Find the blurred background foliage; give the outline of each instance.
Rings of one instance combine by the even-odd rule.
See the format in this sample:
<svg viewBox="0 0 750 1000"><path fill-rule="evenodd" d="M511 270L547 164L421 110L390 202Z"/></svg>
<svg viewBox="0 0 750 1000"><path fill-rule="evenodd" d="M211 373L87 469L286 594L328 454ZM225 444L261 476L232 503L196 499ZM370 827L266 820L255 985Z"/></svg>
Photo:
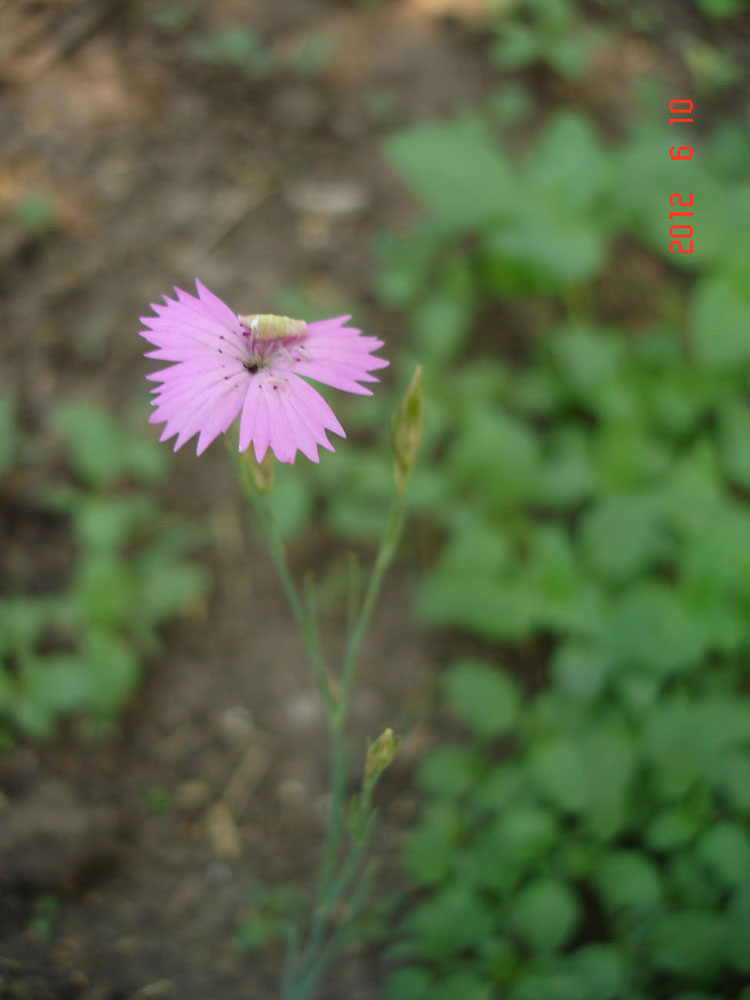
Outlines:
<svg viewBox="0 0 750 1000"><path fill-rule="evenodd" d="M168 455L138 427L129 429L116 422L104 410L82 403L61 404L53 414L51 430L31 438L18 427L14 397L0 396L0 478L7 486L0 612L0 741L12 747L14 732L37 738L51 736L60 717L75 716L83 725L83 732L94 733L126 707L139 681L141 661L161 651L158 626L196 606L207 586L205 570L184 558L204 540L205 533L180 522L156 502L153 489L167 475ZM29 464L50 461L52 451L65 457L53 462L54 478L22 492L18 487ZM34 564L25 559L23 545L34 534L37 556Z"/></svg>
<svg viewBox="0 0 750 1000"><path fill-rule="evenodd" d="M643 76L634 105L613 121L576 106L595 59L634 33L667 41L681 7L610 0L491 0L470 23L502 85L460 113L395 128L401 113L393 91L372 91L367 107L388 169L420 208L396 227L374 233L375 266L369 299L355 310L398 332L388 345L396 373L367 406L339 405L352 437L316 467L279 468L274 496L287 538L303 538L315 521L351 544L376 537L390 489L390 458L375 448L416 361L423 365L429 417L421 458L410 488L413 525L406 555L428 561L418 589L417 613L472 652L435 666L440 743L417 766L420 817L405 839L403 862L411 884L384 944L388 1000L748 1000L750 968L750 223L749 142L740 93L744 68L716 39L748 27L740 0L692 0L684 6L706 26L705 37L676 32L669 57L680 61L685 96L696 101L695 125L669 129L665 81ZM168 468L168 453L102 412L67 404L53 414L58 478L22 497L74 539L73 571L42 582L7 561L0 600L0 715L4 734L49 735L60 716L111 719L128 700L163 622L196 606L207 581L188 554L204 537L162 510L151 493ZM200 5L172 0L148 7L156 31L204 68L261 84L279 74L319 75L333 56L333 39L315 31L299 46L279 50L249 23L195 30ZM0 483L17 505L14 477L47 446L20 431L11 394L0 398ZM66 223L54 199L41 190L18 201L13 222L34 242ZM669 194L694 193L694 254L669 254ZM311 318L347 307L340 295L289 286L278 293L278 310ZM562 80L564 99L551 107L538 102L537 82ZM696 153L687 163L669 160L669 147L690 144ZM357 0L352 10L388 9L388 2Z"/></svg>
<svg viewBox="0 0 750 1000"><path fill-rule="evenodd" d="M424 366L429 406L427 441L410 492L414 512L441 542L418 591L418 611L426 622L474 637L477 655L444 665L441 702L463 725L420 763L417 780L425 802L403 858L416 889L386 950L394 964L385 993L388 1000L616 1000L715 1000L740 994L750 972L750 399L750 194L747 129L740 118L669 129L666 94L656 81L643 80L638 107L612 142L589 117L568 108L536 118L530 91L519 85L450 120L416 125L387 137L383 153L424 211L416 225L377 237L376 295L409 329L408 357L399 359L403 379L413 358ZM495 23L490 58L511 70L541 63L565 77L579 77L606 28L589 28L574 4L529 1ZM376 533L387 492L378 457L346 446L321 468L328 522L343 534ZM694 194L695 253L670 255L667 208L672 191ZM683 55L698 95L737 79L725 56L688 47ZM309 509L296 479L289 501L290 526ZM696 151L690 162L670 161L669 146L690 144ZM509 357L504 324L514 303L517 331ZM699 4L708 17L731 17L737 6ZM664 30L657 11L641 10L647 31ZM382 420L392 402L380 396Z"/></svg>

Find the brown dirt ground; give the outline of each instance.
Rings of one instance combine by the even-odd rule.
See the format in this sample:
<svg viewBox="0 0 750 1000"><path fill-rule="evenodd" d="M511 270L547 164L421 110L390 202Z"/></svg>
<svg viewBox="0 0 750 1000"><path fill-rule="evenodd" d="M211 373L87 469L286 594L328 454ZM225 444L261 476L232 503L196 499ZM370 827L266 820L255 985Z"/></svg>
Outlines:
<svg viewBox="0 0 750 1000"><path fill-rule="evenodd" d="M28 428L43 428L51 405L71 397L90 399L120 413L146 386L136 317L173 282L188 288L196 274L238 308L268 311L280 290L294 284L313 296L369 302L371 234L404 216L405 198L377 153L382 128L452 111L487 94L488 74L468 29L421 16L321 2L223 2L199 5L185 30L170 34L153 25L153 4L51 2L2 5L0 137L5 154L0 183L3 325L0 366L19 394ZM0 883L0 995L16 998L261 998L277 996L279 950L249 955L232 939L253 885L292 881L304 888L314 878L324 829L327 752L322 719L304 656L269 560L243 529L241 505L220 446L197 462L188 449L176 456L166 497L183 515L210 520L217 542L209 556L214 583L207 607L168 631L164 658L152 665L130 711L103 741L87 746L65 734L47 747L23 746L0 759L0 783L19 845L13 873ZM383 815L374 849L384 869L394 868L398 833L415 811L405 775L425 736L418 721L433 643L408 613L414 585L410 567L400 563L392 574L363 657L350 735L355 774L365 741L389 725L413 735L402 748L400 765L382 786ZM300 77L282 70L258 81L192 60L188 45L206 29L239 22L251 23L283 57L314 29L337 40L324 72ZM339 965L322 995L350 1000L376 997L379 976L372 956L363 947ZM41 189L53 194L60 230L43 240L30 239L8 220L22 194ZM313 179L350 193L350 207L337 216L306 206L298 184ZM210 836L213 805L227 800L242 843L239 858ZM40 898L51 891L61 904L47 937L28 930ZM294 556L296 568L319 567L330 540L311 537ZM70 554L63 537L44 548L53 574ZM367 110L379 94L388 111L382 127ZM41 534L31 515L29 559L38 557Z"/></svg>
<svg viewBox="0 0 750 1000"><path fill-rule="evenodd" d="M0 373L17 388L28 428L42 429L51 406L70 397L94 400L120 414L146 387L136 317L173 283L188 288L196 274L240 311L270 311L280 290L297 285L315 300L359 302L394 354L401 331L370 297L371 235L401 225L412 209L379 152L380 138L391 127L446 115L487 98L503 79L483 59L473 0L412 0L370 7L331 0L229 0L183 3L191 17L175 31L157 25L154 12L179 5L130 0L0 0L0 293L3 299ZM252 886L292 881L304 888L314 878L324 826L327 756L322 720L301 647L267 557L243 528L241 507L221 447L215 446L197 463L189 447L176 455L166 497L181 514L210 521L217 544L208 556L215 584L206 607L168 630L165 656L154 664L128 713L103 741L88 746L66 735L43 747L22 746L0 758L0 789L21 833L16 884L0 890L0 996L14 998L261 1000L277 996L278 951L248 955L232 939ZM420 630L409 610L415 586L414 561L401 560L392 573L365 652L350 734L356 774L365 740L389 725L409 735L381 791L382 817L374 848L384 870L383 884L396 885L399 834L417 806L408 779L414 759L433 739L426 709L432 702L433 664L445 660L447 638ZM334 39L333 55L319 73L300 76L282 68L258 80L195 60L189 45L207 31L240 22L253 24L281 64L314 31ZM648 45L636 39L603 57L597 80L584 92L539 74L531 81L544 108L575 100L607 124L613 108L629 111L633 79L658 62ZM320 995L328 1000L373 1000L381 983L374 953L361 947L338 966ZM35 240L9 221L17 200L38 189L52 193L59 228L51 236ZM298 570L343 555L331 540L311 535L293 554ZM242 844L238 858L209 833L220 800L227 801ZM59 897L60 909L46 938L28 930L39 897L48 891ZM320 190L299 188L311 179L349 197L339 214L320 205Z"/></svg>

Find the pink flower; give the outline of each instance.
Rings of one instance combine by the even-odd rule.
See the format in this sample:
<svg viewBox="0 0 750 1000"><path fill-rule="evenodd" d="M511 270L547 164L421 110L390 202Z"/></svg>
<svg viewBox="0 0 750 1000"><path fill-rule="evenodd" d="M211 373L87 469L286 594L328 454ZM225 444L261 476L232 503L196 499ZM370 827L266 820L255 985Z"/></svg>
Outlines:
<svg viewBox="0 0 750 1000"><path fill-rule="evenodd" d="M324 398L305 381L306 377L354 394L372 394L359 383L378 381L370 372L386 366L388 362L372 355L384 342L345 325L349 315L310 323L277 317L239 316L196 279L197 298L176 288L176 301L163 296L167 305L151 304L155 317L143 317L141 335L157 347L145 356L175 363L146 377L161 384L154 389L152 423L165 423L161 441L176 435L175 451L198 433L197 451L199 455L240 416L239 451L245 451L252 442L257 460L261 461L269 447L280 462L293 463L298 450L317 463L319 445L333 452L326 430L345 437L344 430Z"/></svg>

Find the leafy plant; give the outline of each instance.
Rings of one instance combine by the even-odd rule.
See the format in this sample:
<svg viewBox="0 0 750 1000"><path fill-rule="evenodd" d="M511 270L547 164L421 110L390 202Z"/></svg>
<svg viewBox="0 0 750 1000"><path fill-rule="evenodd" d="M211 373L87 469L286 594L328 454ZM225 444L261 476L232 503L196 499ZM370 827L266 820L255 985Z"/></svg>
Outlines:
<svg viewBox="0 0 750 1000"><path fill-rule="evenodd" d="M604 40L602 31L582 24L575 12L575 6L567 0L522 0L521 4L516 4L509 17L499 20L496 28L497 40L490 54L502 68L509 70L524 69L538 62L545 63L564 77L579 77L586 71L591 51Z"/></svg>
<svg viewBox="0 0 750 1000"><path fill-rule="evenodd" d="M52 420L66 446L66 458L74 477L24 500L33 517L41 518L53 512L62 517L77 551L69 576L60 587L44 593L11 572L0 600L0 718L5 726L36 738L50 735L59 717L82 713L92 722L113 718L129 700L139 680L142 660L159 650L158 626L183 612L205 591L205 573L184 558L201 536L159 509L149 491L166 473L161 451L153 442L118 425L102 411L80 403L58 407ZM20 438L8 399L0 404L6 450L3 460L6 477L15 465L25 466L44 442ZM24 556L30 563L45 559L45 549Z"/></svg>
<svg viewBox="0 0 750 1000"><path fill-rule="evenodd" d="M443 743L418 768L425 808L405 847L405 864L419 890L403 916L386 994L389 1000L460 996L517 1000L593 1000L736 995L749 975L746 924L750 895L750 702L743 684L750 658L750 518L748 514L750 317L744 238L736 228L748 205L732 142L720 136L676 180L664 170L665 131L645 122L617 150L607 151L582 117L564 112L551 120L519 164L506 154L479 115L407 130L388 141L385 153L426 210L415 231L380 241L379 294L408 317L433 400L425 447L434 457L414 474L412 503L440 527L444 542L419 592L419 611L434 626L458 628L491 645L485 655L449 664L444 676L445 704L466 726L464 741ZM649 301L624 323L600 321L596 296L622 232L656 262L659 254L696 276L680 284L665 270ZM686 261L669 257L661 207L673 187L694 191L703 208L698 252ZM496 318L508 301L537 322L515 365L498 359L504 333ZM547 683L534 695L526 695L514 661L526 661L541 637L551 652L534 664Z"/></svg>

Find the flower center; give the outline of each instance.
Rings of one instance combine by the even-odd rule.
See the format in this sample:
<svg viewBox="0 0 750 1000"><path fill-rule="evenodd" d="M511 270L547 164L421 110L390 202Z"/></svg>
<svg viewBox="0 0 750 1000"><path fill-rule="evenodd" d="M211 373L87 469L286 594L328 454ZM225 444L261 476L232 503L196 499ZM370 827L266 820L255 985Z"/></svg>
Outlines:
<svg viewBox="0 0 750 1000"><path fill-rule="evenodd" d="M249 332L262 341L273 341L293 337L300 337L304 335L307 325L305 321L284 316L279 316L271 314L251 314L238 316L240 323L247 328Z"/></svg>

